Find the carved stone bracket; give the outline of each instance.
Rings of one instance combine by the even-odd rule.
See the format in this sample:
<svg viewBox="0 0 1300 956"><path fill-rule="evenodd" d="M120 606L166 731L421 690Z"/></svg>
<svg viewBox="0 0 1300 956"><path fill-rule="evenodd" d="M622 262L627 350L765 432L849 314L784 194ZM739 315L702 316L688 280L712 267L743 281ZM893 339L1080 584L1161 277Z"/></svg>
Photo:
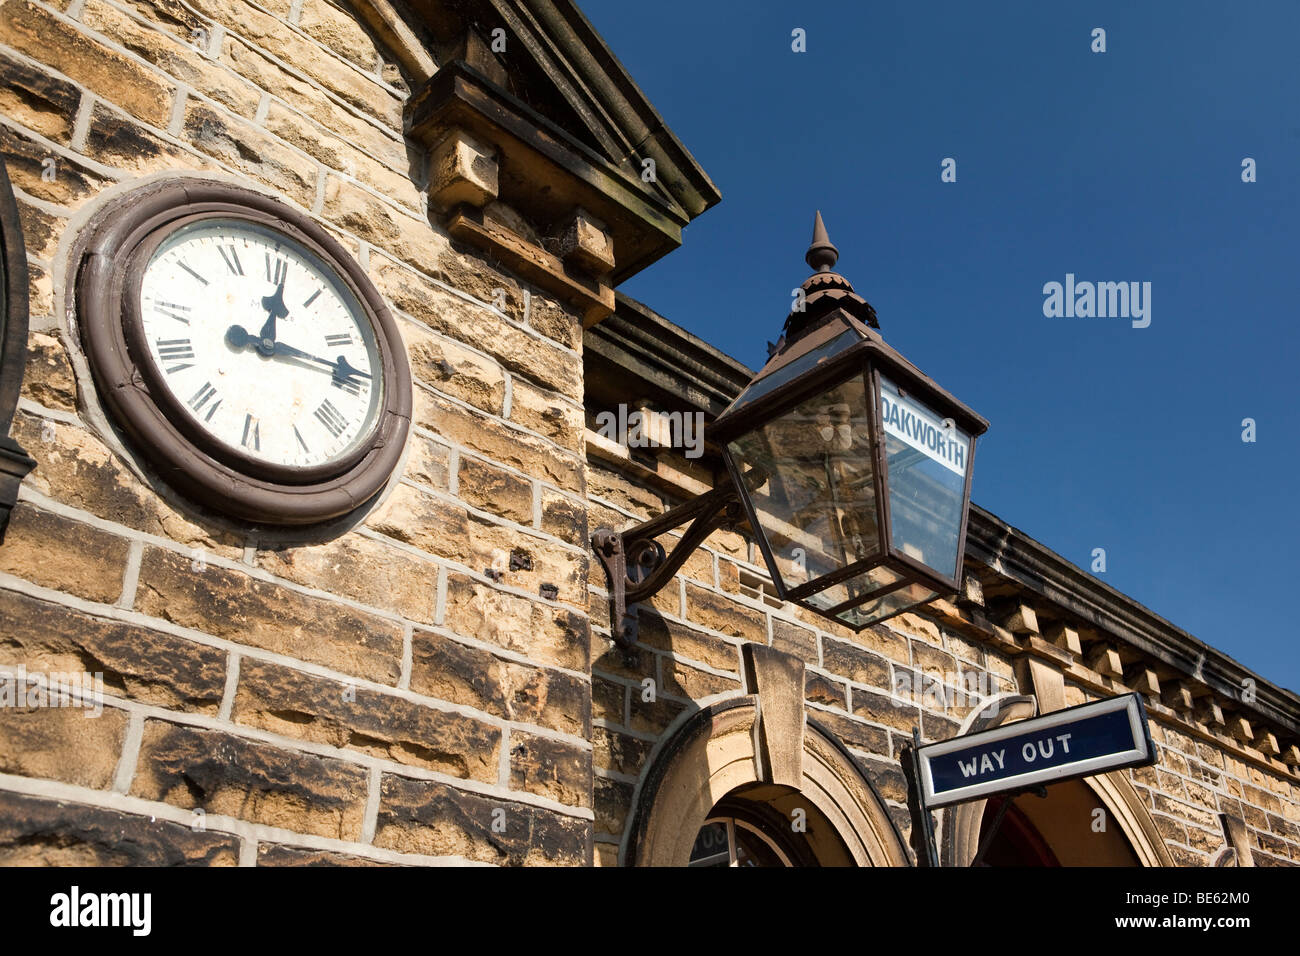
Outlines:
<svg viewBox="0 0 1300 956"><path fill-rule="evenodd" d="M613 285L680 245L686 215L662 202L653 189L519 100L470 63L453 59L413 92L408 109L409 134L430 149L429 194L430 210L456 239L482 250L530 282L581 311L584 327L596 324L614 311Z"/></svg>

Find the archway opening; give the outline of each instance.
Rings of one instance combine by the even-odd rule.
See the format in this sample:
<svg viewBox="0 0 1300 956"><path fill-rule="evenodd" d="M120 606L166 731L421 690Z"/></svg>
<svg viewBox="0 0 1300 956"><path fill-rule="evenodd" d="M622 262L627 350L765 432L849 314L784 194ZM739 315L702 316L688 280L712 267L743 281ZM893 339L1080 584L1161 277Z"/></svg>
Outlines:
<svg viewBox="0 0 1300 956"><path fill-rule="evenodd" d="M694 867L739 866L744 867L854 866L855 860L831 821L798 791L791 787L761 783L752 783L733 789L714 805L696 836L688 865Z"/></svg>
<svg viewBox="0 0 1300 956"><path fill-rule="evenodd" d="M1135 866L1142 865L1117 820L1093 790L1079 780L1054 784L1046 789L1046 798L1028 794L990 799L986 803L981 820L979 865L995 867L1020 866Z"/></svg>

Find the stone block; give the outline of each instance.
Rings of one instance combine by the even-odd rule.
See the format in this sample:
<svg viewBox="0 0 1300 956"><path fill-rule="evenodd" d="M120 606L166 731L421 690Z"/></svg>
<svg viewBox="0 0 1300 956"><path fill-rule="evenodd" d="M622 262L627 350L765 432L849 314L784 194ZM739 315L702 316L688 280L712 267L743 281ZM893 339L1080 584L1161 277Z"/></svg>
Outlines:
<svg viewBox="0 0 1300 956"><path fill-rule="evenodd" d="M584 672L589 668L588 622L585 618L567 609L552 607L525 597L503 591L459 574L450 574L448 582L446 605L446 626L464 635L517 652L537 662Z"/></svg>
<svg viewBox="0 0 1300 956"><path fill-rule="evenodd" d="M235 722L277 734L312 741L458 777L493 783L498 779L501 731L472 717L427 706L400 697L313 676L276 664L247 658L242 661L232 715Z"/></svg>
<svg viewBox="0 0 1300 956"><path fill-rule="evenodd" d="M94 789L108 789L112 784L126 731L127 717L123 711L106 707L98 717L93 710L79 707L16 706L17 680L0 682L15 695L15 703L0 706L0 773L56 780Z"/></svg>
<svg viewBox="0 0 1300 956"><path fill-rule="evenodd" d="M374 234L378 244L415 266L415 270L382 256L371 256L370 275L397 307L435 331L488 353L509 371L524 376L540 386L579 401L583 393L581 356L578 352L560 347L550 340L505 321L491 308L465 300L431 281L430 276L486 303L496 302L499 293L518 295L516 281L495 271L479 258L455 253L447 239L413 223L408 238L405 227L368 221L364 203L350 202L345 216L358 227ZM507 310L506 315L518 323L523 317Z"/></svg>
<svg viewBox="0 0 1300 956"><path fill-rule="evenodd" d="M9 792L0 791L0 867L237 866L241 840L232 834L195 830L187 825L129 813Z"/></svg>
<svg viewBox="0 0 1300 956"><path fill-rule="evenodd" d="M0 114L52 141L65 145L70 141L74 121L82 94L75 84L4 52L0 52L0 72L6 79L0 90Z"/></svg>
<svg viewBox="0 0 1300 956"><path fill-rule="evenodd" d="M506 471L482 460L463 454L459 461L457 494L463 500L477 508L525 525L532 525L534 514L534 494L532 482L516 473Z"/></svg>
<svg viewBox="0 0 1300 956"><path fill-rule="evenodd" d="M349 854L323 850L288 846L277 844L258 843L256 866L262 867L334 867L338 866L359 867L375 867L397 865Z"/></svg>
<svg viewBox="0 0 1300 956"><path fill-rule="evenodd" d="M299 584L342 596L379 609L393 612L417 623L433 623L436 609L438 566L382 541L357 534L347 534L321 543L260 550L257 556L258 566L277 576Z"/></svg>
<svg viewBox="0 0 1300 956"><path fill-rule="evenodd" d="M613 241L606 224L579 207L560 228L559 253L564 260L597 276L603 276L612 270L615 264Z"/></svg>
<svg viewBox="0 0 1300 956"><path fill-rule="evenodd" d="M498 419L455 404L433 392L417 388L415 395L414 423L456 444L565 490L581 494L584 489L584 475L581 461L577 456L545 440L507 425Z"/></svg>
<svg viewBox="0 0 1300 956"><path fill-rule="evenodd" d="M183 136L202 152L277 190L302 206L313 206L316 192L317 167L315 163L284 146L276 139L250 123L222 113L197 100L189 100L186 105L183 127Z"/></svg>
<svg viewBox="0 0 1300 956"><path fill-rule="evenodd" d="M374 844L401 852L441 856L460 856L471 860L502 865L554 865L585 866L591 863L592 822L530 805L462 791L443 783L386 775L382 778L380 804Z"/></svg>
<svg viewBox="0 0 1300 956"><path fill-rule="evenodd" d="M685 590L685 615L692 622L727 635L765 644L767 637L764 612L741 605L725 595L688 583Z"/></svg>
<svg viewBox="0 0 1300 956"><path fill-rule="evenodd" d="M232 570L210 565L196 572L187 556L149 546L142 560L136 606L142 612L243 644L276 652L382 683L395 683L400 673L402 634L398 624L331 601L308 595Z"/></svg>
<svg viewBox="0 0 1300 956"><path fill-rule="evenodd" d="M463 130L452 129L430 149L429 164L429 200L440 209L448 210L461 203L480 209L498 196L498 163L496 151L492 145L479 140Z"/></svg>
<svg viewBox="0 0 1300 956"><path fill-rule="evenodd" d="M401 321L400 325L413 375L419 380L443 393L462 400L494 415L502 414L505 394L505 375L497 364L454 340L434 334L411 322Z"/></svg>
<svg viewBox="0 0 1300 956"><path fill-rule="evenodd" d="M527 723L584 737L590 734L591 703L587 684L575 676L548 668L527 666L497 657L482 649L468 646L436 633L417 629L412 638L412 667L410 687L414 692L478 709L509 720Z"/></svg>
<svg viewBox="0 0 1300 956"><path fill-rule="evenodd" d="M101 0L87 0L78 19L85 25L119 44L172 77L242 116L253 118L262 94L257 89L233 75L190 43L146 25ZM166 124L154 122L155 127Z"/></svg>
<svg viewBox="0 0 1300 956"><path fill-rule="evenodd" d="M0 571L15 575L42 586L64 591L100 603L115 603L122 591L124 573L130 545L127 539L61 515L39 509L24 501L13 507L0 556Z"/></svg>
<svg viewBox="0 0 1300 956"><path fill-rule="evenodd" d="M13 667L24 666L29 672L102 674L104 692L173 709L216 714L224 692L227 652L133 624L92 617L61 605L9 591L0 592L0 618L6 622L0 637L0 662Z"/></svg>
<svg viewBox="0 0 1300 956"><path fill-rule="evenodd" d="M302 833L353 841L360 839L368 788L368 773L364 768L339 760L283 749L219 731L183 726L155 719L146 720L136 774L130 793L135 796Z"/></svg>
<svg viewBox="0 0 1300 956"><path fill-rule="evenodd" d="M887 690L891 689L890 663L880 655L854 644L828 637L823 640L823 669L856 683Z"/></svg>
<svg viewBox="0 0 1300 956"><path fill-rule="evenodd" d="M510 789L546 797L570 806L591 807L592 751L575 743L528 733L515 729L510 732Z"/></svg>
<svg viewBox="0 0 1300 956"><path fill-rule="evenodd" d="M578 405L554 392L538 388L516 377L512 384L512 393L510 419L568 449L580 453L584 445L584 412Z"/></svg>
<svg viewBox="0 0 1300 956"><path fill-rule="evenodd" d="M808 666L821 666L817 635L815 631L774 617L771 622L772 630L771 647L800 658ZM737 567L729 562L721 562L722 566L729 564L733 568ZM834 666L826 669L834 671Z"/></svg>
<svg viewBox="0 0 1300 956"><path fill-rule="evenodd" d="M111 180L80 161L54 153L47 145L9 126L0 125L0 155L4 159L12 185L36 199L74 208L109 184Z"/></svg>
<svg viewBox="0 0 1300 956"><path fill-rule="evenodd" d="M22 394L48 408L69 411L75 411L77 387L73 371L62 344L52 336L40 333L31 333L28 342L28 355L22 383ZM31 243L26 220L24 220L24 234L28 239L29 249ZM34 208L25 204L19 208L27 209Z"/></svg>
<svg viewBox="0 0 1300 956"><path fill-rule="evenodd" d="M175 93L175 86L154 70L123 53L113 50L72 24L29 0L5 0L0 18L0 42L49 65L73 81L121 107L143 121L157 127L166 127Z"/></svg>
<svg viewBox="0 0 1300 956"><path fill-rule="evenodd" d="M643 612L638 615L638 642L647 647L672 653L675 658L682 658L699 662L720 670L738 672L739 664L738 647L715 636L674 622L667 621L658 614Z"/></svg>

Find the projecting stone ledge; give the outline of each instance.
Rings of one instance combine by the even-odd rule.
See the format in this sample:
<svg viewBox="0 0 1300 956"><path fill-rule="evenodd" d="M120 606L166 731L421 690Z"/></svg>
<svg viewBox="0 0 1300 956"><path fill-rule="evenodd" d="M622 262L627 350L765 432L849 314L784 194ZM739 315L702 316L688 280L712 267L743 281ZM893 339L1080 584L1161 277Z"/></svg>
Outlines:
<svg viewBox="0 0 1300 956"><path fill-rule="evenodd" d="M457 239L480 250L530 282L581 311L584 328L600 322L614 311L613 285L636 273L681 244L681 230L691 217L670 198L671 189L657 180L654 172L638 174L630 157L605 155L541 115L468 64L454 59L413 92L408 105L408 135L430 148L429 199L431 214Z"/></svg>

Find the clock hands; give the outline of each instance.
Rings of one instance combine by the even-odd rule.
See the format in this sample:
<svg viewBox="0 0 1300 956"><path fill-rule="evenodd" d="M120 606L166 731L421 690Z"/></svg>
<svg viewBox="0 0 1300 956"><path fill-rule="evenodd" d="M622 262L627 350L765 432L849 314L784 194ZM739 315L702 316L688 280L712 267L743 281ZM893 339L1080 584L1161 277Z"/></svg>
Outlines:
<svg viewBox="0 0 1300 956"><path fill-rule="evenodd" d="M370 379L372 375L355 368L341 355L333 361L316 356L280 342L272 341L270 350L265 349L266 336L254 337L243 327L233 324L227 331L225 338L228 344L235 350L241 350L251 345L264 355L271 357L284 357L317 364L329 368L337 380L344 381L354 377L360 377ZM273 310L267 323L273 323L276 317Z"/></svg>

